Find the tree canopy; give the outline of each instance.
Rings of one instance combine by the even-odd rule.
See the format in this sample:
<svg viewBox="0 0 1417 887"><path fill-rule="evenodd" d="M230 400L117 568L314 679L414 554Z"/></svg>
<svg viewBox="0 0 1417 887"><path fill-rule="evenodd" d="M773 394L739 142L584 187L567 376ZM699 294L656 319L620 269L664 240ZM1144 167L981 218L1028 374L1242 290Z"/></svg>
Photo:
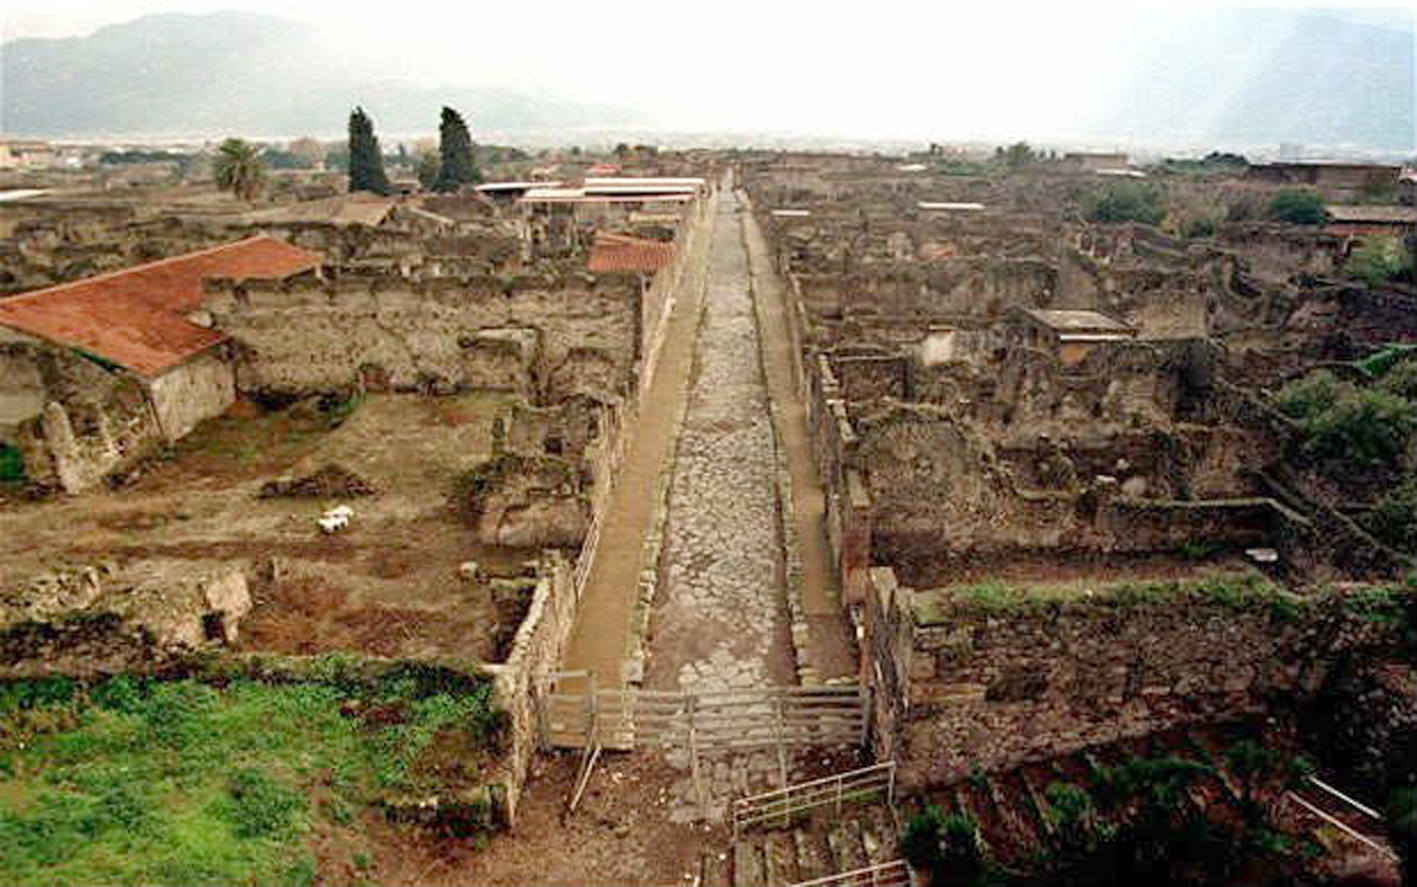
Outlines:
<svg viewBox="0 0 1417 887"><path fill-rule="evenodd" d="M350 192L370 191L384 196L393 192L385 172L377 138L374 132L372 121L360 106L351 111L348 127L348 164Z"/></svg>
<svg viewBox="0 0 1417 887"><path fill-rule="evenodd" d="M254 145L237 138L228 138L221 143L213 163L213 171L218 188L230 191L239 199L250 201L260 194L265 182L265 167L260 155L260 150Z"/></svg>
<svg viewBox="0 0 1417 887"><path fill-rule="evenodd" d="M1279 191L1266 207L1266 216L1272 220L1300 224L1323 224L1327 218L1323 197L1316 191L1305 189L1287 189Z"/></svg>
<svg viewBox="0 0 1417 887"><path fill-rule="evenodd" d="M481 180L474 160L472 140L466 123L456 110L445 106L442 110L440 126L439 167L437 177L433 186L434 190L442 192L456 191L464 185L473 184Z"/></svg>

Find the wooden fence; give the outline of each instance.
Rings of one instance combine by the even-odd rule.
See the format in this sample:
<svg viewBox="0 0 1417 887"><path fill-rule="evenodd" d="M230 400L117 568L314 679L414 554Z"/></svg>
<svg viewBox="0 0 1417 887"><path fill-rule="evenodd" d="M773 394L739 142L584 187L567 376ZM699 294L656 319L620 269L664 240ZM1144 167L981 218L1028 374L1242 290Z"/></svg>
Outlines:
<svg viewBox="0 0 1417 887"><path fill-rule="evenodd" d="M562 748L586 748L594 740L607 749L627 750L643 746L706 750L737 750L862 744L867 740L869 695L859 687L773 687L705 693L660 692L633 688L598 690L591 684L584 693L550 694L543 699L542 735L545 745Z"/></svg>

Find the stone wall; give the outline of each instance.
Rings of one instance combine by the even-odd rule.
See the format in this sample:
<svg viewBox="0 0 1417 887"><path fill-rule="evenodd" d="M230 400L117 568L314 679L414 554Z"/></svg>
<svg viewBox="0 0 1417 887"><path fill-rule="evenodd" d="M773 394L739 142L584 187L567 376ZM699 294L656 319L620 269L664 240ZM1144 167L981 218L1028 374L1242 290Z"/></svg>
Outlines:
<svg viewBox="0 0 1417 887"><path fill-rule="evenodd" d="M503 663L485 666L485 671L493 676L496 706L507 713L509 729L507 752L503 764L508 824L514 824L521 789L526 779L531 760L539 745L540 730L537 718L541 698L550 692L552 677L560 661L574 624L582 588L575 580L571 565L561 553L546 552L538 572L538 581L529 609L513 641L511 650Z"/></svg>
<svg viewBox="0 0 1417 887"><path fill-rule="evenodd" d="M1277 700L1310 699L1323 686L1330 665L1342 655L1384 655L1398 640L1400 623L1350 605L1340 596L1315 600L1297 600L1255 578L1221 577L1163 586L1127 586L992 600L966 591L918 592L897 584L891 569L873 569L867 619L871 670L877 683L877 758L897 760L902 785L915 788L955 781L977 766L989 771L1187 724L1211 722L1263 711Z"/></svg>
<svg viewBox="0 0 1417 887"><path fill-rule="evenodd" d="M590 500L590 521L585 540L573 564L560 552L544 551L537 588L505 662L485 669L495 677L498 705L509 714L510 734L508 753L504 761L508 822L514 822L520 793L541 738L537 717L541 699L553 690L553 680L575 623L578 607L598 544L603 518L642 393L648 389L657 370L664 330L673 302L707 286L707 252L711 236L716 195L689 212L679 234L678 269L667 275L662 270L648 290L666 307L653 313L662 319L643 326L637 387L628 398L612 403L600 411L600 431L585 449L584 460L593 479ZM529 413L514 421L511 437L514 446L535 438L542 418Z"/></svg>
<svg viewBox="0 0 1417 887"><path fill-rule="evenodd" d="M26 476L33 482L73 493L88 489L106 477L126 469L155 451L166 439L141 379L119 369L107 367L66 349L39 344L8 349L12 361L28 360L44 385L44 406L40 414L20 423L15 434L17 446L23 456Z"/></svg>
<svg viewBox="0 0 1417 887"><path fill-rule="evenodd" d="M224 353L208 352L174 368L148 383L147 393L155 411L160 428L168 441L180 440L203 420L220 415L235 401L234 369Z"/></svg>
<svg viewBox="0 0 1417 887"><path fill-rule="evenodd" d="M331 281L299 280L276 284L212 284L204 306L218 326L240 342L236 378L239 391L303 392L341 386L363 375L377 378L391 388L407 390L513 389L544 402L584 393L605 401L623 396L632 377L641 293L634 275L568 276L561 279L441 278L423 280L398 274L348 274Z"/></svg>

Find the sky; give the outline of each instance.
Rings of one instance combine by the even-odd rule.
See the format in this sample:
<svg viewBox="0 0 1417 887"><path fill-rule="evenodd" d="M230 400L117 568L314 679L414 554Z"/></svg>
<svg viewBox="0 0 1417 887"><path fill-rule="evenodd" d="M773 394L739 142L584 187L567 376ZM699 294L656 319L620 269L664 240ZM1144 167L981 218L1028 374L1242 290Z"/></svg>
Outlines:
<svg viewBox="0 0 1417 887"><path fill-rule="evenodd" d="M653 108L667 126L795 128L842 118L844 131L884 136L928 102L932 113L965 122L982 137L992 134L1026 110L1034 130L1066 134L1077 109L1096 85L1118 75L1116 46L1144 31L1165 31L1202 6L1304 7L1302 0L1059 0L960 4L936 0L810 0L720 0L707 4L652 0L617 0L612 4L531 0L511 3L329 0L0 0L0 38L82 36L99 27L156 12L200 13L235 8L311 22L335 55L377 59L377 69L391 77L430 85L507 86L575 100L600 99L631 107ZM1412 0L1328 0L1310 4L1380 21L1412 16Z"/></svg>

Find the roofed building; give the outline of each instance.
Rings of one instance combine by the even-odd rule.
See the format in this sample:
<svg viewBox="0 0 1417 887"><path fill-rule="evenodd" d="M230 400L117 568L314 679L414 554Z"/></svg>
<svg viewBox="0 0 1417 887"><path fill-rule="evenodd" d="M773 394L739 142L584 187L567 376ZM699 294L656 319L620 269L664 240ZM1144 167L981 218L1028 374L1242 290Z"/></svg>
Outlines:
<svg viewBox="0 0 1417 887"><path fill-rule="evenodd" d="M73 493L136 461L155 445L180 439L203 420L221 413L235 400L234 372L222 346L229 336L199 323L204 283L207 279L282 280L318 269L320 256L264 235L0 300L0 444L21 450L29 478L49 482Z"/></svg>
<svg viewBox="0 0 1417 887"><path fill-rule="evenodd" d="M1096 346L1135 340L1139 333L1135 327L1096 311L1076 310L1017 309L1008 317L1006 335L1009 345L1030 347L1055 353L1064 364L1070 365L1081 362Z"/></svg>
<svg viewBox="0 0 1417 887"><path fill-rule="evenodd" d="M1329 219L1327 229L1335 233L1353 236L1384 235L1400 235L1417 225L1417 207L1396 205L1329 205L1324 208Z"/></svg>

